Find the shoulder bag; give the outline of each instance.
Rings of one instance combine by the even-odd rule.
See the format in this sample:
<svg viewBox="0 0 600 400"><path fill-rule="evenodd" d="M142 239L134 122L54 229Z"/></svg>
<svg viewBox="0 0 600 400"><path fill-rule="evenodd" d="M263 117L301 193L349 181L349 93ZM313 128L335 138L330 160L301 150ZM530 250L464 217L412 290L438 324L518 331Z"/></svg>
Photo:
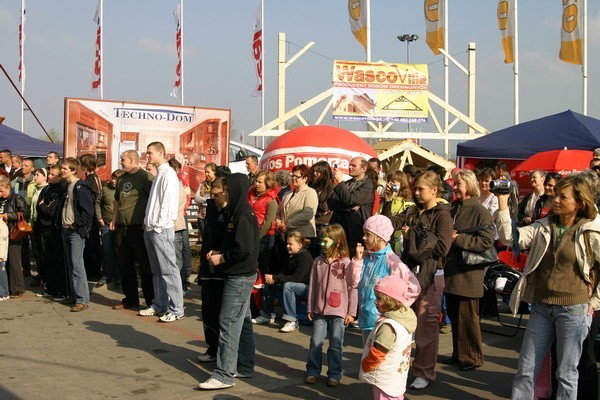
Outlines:
<svg viewBox="0 0 600 400"><path fill-rule="evenodd" d="M9 237L11 241L20 241L24 239L32 230L31 226L26 220L21 212L17 212L17 217L18 217L17 221L13 227L10 232Z"/></svg>
<svg viewBox="0 0 600 400"><path fill-rule="evenodd" d="M475 252L467 250L462 250L462 265L470 269L484 268L486 266L493 263L497 262L499 258L496 250L493 245L491 248L482 252ZM476 232L481 230L485 230L494 229L494 225L482 225L479 226L458 231L458 233L471 233Z"/></svg>

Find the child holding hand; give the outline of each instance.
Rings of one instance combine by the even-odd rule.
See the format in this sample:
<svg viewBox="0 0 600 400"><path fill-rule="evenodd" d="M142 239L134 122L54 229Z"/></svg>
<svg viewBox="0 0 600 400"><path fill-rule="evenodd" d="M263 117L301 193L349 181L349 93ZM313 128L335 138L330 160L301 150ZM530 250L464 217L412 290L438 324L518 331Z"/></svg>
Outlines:
<svg viewBox="0 0 600 400"><path fill-rule="evenodd" d="M410 363L412 336L417 326L417 317L410 307L417 298L420 292L420 288L418 284L397 275L389 275L378 281L374 288L376 298L375 302L377 309L382 315L366 340L361 360L359 379L373 385L373 400L403 400Z"/></svg>

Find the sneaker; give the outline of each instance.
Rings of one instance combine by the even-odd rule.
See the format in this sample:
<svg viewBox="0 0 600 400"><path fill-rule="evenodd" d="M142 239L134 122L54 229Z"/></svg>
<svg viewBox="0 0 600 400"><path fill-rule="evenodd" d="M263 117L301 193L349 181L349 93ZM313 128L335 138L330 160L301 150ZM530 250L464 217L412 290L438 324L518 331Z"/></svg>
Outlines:
<svg viewBox="0 0 600 400"><path fill-rule="evenodd" d="M270 318L261 314L253 321L256 324L262 325L269 324L274 324L275 322L275 314L273 313L272 312Z"/></svg>
<svg viewBox="0 0 600 400"><path fill-rule="evenodd" d="M54 296L47 291L44 291L40 293L35 293L36 298L37 297L41 297L48 298L52 299Z"/></svg>
<svg viewBox="0 0 600 400"><path fill-rule="evenodd" d="M297 321L289 321L285 323L285 324L280 330L280 332L287 333L293 332L298 330L299 328L299 322Z"/></svg>
<svg viewBox="0 0 600 400"><path fill-rule="evenodd" d="M0 299L0 301L5 301L10 299L10 296L1 296Z"/></svg>
<svg viewBox="0 0 600 400"><path fill-rule="evenodd" d="M60 294L55 296L54 295L53 300L59 302L64 301L68 298L65 297L67 296L61 295Z"/></svg>
<svg viewBox="0 0 600 400"><path fill-rule="evenodd" d="M452 328L450 324L444 324L440 329L440 333L445 334L451 333L452 332Z"/></svg>
<svg viewBox="0 0 600 400"><path fill-rule="evenodd" d="M206 381L201 383L197 386L201 389L206 390L213 390L224 389L229 388L235 386L232 384L227 384L216 379L211 377Z"/></svg>
<svg viewBox="0 0 600 400"><path fill-rule="evenodd" d="M329 380L328 378L327 385L329 387L337 387L339 384L339 380L330 378Z"/></svg>
<svg viewBox="0 0 600 400"><path fill-rule="evenodd" d="M185 315L177 315L170 312L167 312L159 317L159 321L162 322L167 323L176 321L185 318Z"/></svg>
<svg viewBox="0 0 600 400"><path fill-rule="evenodd" d="M80 312L85 310L89 308L90 307L86 304L81 303L77 303L69 310L72 312Z"/></svg>
<svg viewBox="0 0 600 400"><path fill-rule="evenodd" d="M140 310L138 313L138 315L143 316L155 316L164 315L161 313L156 312L153 307L149 307L146 309Z"/></svg>
<svg viewBox="0 0 600 400"><path fill-rule="evenodd" d="M305 383L308 384L315 384L317 380L316 376L307 376L305 379Z"/></svg>
<svg viewBox="0 0 600 400"><path fill-rule="evenodd" d="M204 353L197 356L197 361L201 363L211 362L216 361L216 355L211 355L207 353Z"/></svg>
<svg viewBox="0 0 600 400"><path fill-rule="evenodd" d="M254 376L250 374L246 374L239 372L235 372L233 376L234 378L243 379L248 379L253 377Z"/></svg>
<svg viewBox="0 0 600 400"><path fill-rule="evenodd" d="M430 382L426 379L420 377L416 377L412 383L410 385L410 389L419 390L424 389L429 386Z"/></svg>
<svg viewBox="0 0 600 400"><path fill-rule="evenodd" d="M96 288L99 288L105 285L106 285L107 281L106 278L102 277L95 285Z"/></svg>

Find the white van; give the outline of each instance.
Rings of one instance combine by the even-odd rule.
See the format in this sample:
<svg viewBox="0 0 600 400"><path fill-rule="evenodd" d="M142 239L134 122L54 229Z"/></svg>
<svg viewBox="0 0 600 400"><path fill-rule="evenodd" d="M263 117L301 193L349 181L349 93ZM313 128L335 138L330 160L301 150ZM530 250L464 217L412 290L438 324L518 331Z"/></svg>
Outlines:
<svg viewBox="0 0 600 400"><path fill-rule="evenodd" d="M258 157L259 161L265 151L246 144L234 141L230 141L229 146L229 167L232 173L240 173L247 174L248 172L246 168L245 161L246 157L250 155L254 155Z"/></svg>

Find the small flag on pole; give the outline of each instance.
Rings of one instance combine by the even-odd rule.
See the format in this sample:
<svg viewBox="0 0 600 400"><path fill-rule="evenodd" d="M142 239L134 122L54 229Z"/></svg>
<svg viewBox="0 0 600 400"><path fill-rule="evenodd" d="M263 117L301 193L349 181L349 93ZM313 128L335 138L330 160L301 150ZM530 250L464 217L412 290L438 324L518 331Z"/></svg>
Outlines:
<svg viewBox="0 0 600 400"><path fill-rule="evenodd" d="M560 59L566 62L574 64L582 64L582 35L580 1L576 0L562 0L563 5L563 9L561 29L561 46L559 55Z"/></svg>
<svg viewBox="0 0 600 400"><path fill-rule="evenodd" d="M445 49L444 31L445 27L444 25L445 21L445 0L424 0L424 11L426 23L426 42L427 44L435 55L442 54L438 49L442 48Z"/></svg>
<svg viewBox="0 0 600 400"><path fill-rule="evenodd" d="M176 78L170 96L177 98L181 97L181 81L182 59L182 43L181 20L181 3L179 3L175 9L173 13L175 19L176 27L176 49L177 53L178 61L176 68Z"/></svg>
<svg viewBox="0 0 600 400"><path fill-rule="evenodd" d="M514 11L514 0L499 0L497 10L497 19L502 38L502 45L505 57L504 63L514 63L514 34L515 30Z"/></svg>
<svg viewBox="0 0 600 400"><path fill-rule="evenodd" d="M367 46L367 20L366 22L367 14L365 4L365 0L348 0L348 5L349 19L351 30L354 35L356 39L366 50Z"/></svg>
<svg viewBox="0 0 600 400"><path fill-rule="evenodd" d="M95 96L102 99L102 92L101 88L102 82L102 22L102 0L99 0L93 20L97 24L95 50L95 56L93 72L92 83L92 91Z"/></svg>
<svg viewBox="0 0 600 400"><path fill-rule="evenodd" d="M262 8L260 3L254 17L254 24L252 42L252 52L257 78L257 83L252 95L254 97L259 97L263 95L263 62L262 58L263 48L263 39L262 34L263 30L262 21Z"/></svg>
<svg viewBox="0 0 600 400"><path fill-rule="evenodd" d="M22 0L22 4L21 17L19 27L19 63L18 67L19 73L19 81L23 84L20 86L24 87L25 77L24 52L25 34L25 29L24 31L25 25L26 15L25 0Z"/></svg>

